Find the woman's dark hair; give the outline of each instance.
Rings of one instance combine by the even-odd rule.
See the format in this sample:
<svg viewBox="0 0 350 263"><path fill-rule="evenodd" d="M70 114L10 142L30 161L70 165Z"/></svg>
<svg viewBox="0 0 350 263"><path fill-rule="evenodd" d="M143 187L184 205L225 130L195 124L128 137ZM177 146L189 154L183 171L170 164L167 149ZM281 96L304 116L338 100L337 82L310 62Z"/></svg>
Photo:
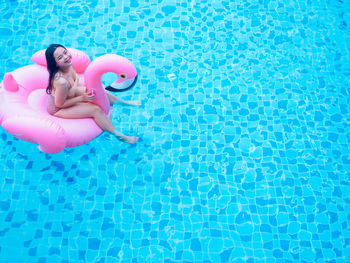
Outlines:
<svg viewBox="0 0 350 263"><path fill-rule="evenodd" d="M52 90L52 80L57 72L58 72L59 68L58 68L55 60L54 55L55 50L59 47L66 49L65 47L59 44L52 44L46 49L45 53L47 64L47 69L49 73L49 80L48 85L46 89L46 93L49 94L51 94Z"/></svg>

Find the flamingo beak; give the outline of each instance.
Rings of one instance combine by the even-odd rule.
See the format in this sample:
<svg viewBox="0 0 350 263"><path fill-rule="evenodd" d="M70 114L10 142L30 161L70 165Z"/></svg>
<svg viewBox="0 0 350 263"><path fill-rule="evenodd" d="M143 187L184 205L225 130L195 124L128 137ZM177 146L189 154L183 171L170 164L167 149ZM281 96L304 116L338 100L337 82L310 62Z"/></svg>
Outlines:
<svg viewBox="0 0 350 263"><path fill-rule="evenodd" d="M121 81L118 78L118 80L107 87L105 89L109 91L116 92L122 92L127 90L133 87L136 83L137 79L137 75L133 78L127 79L126 77L124 81Z"/></svg>

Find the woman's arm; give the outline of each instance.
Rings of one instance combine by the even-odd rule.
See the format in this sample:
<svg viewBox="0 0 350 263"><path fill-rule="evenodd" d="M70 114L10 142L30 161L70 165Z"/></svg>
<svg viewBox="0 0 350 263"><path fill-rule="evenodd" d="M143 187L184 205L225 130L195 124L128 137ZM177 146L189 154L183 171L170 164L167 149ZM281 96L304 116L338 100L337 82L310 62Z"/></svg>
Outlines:
<svg viewBox="0 0 350 263"><path fill-rule="evenodd" d="M67 108L72 106L80 102L84 102L93 101L95 97L93 94L87 93L82 94L82 95L71 98L67 98L68 96L69 85L68 85L67 81L62 79L57 79L59 80L54 81L55 93L55 105L60 108Z"/></svg>
<svg viewBox="0 0 350 263"><path fill-rule="evenodd" d="M57 107L62 108L67 108L72 106L80 102L84 102L82 98L84 96L79 96L77 97L66 99L64 103L63 104L59 104L55 103Z"/></svg>

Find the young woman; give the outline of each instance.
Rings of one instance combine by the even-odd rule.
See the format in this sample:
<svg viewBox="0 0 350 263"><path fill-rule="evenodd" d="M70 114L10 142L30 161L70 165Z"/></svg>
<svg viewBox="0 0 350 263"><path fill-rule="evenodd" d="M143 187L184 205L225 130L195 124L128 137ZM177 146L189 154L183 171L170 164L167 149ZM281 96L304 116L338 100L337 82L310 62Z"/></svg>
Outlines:
<svg viewBox="0 0 350 263"><path fill-rule="evenodd" d="M97 125L103 130L112 133L121 141L133 144L140 138L131 136L127 136L121 133L116 130L108 117L98 105L92 103L88 103L95 99L95 95L91 92L86 92L86 87L80 84L79 81L78 76L72 66L72 57L68 50L64 46L57 44L52 44L47 48L45 53L47 62L47 68L49 72L49 83L46 92L50 95L48 100L47 109L49 113L57 117L70 119L79 118L93 118ZM106 91L110 103L112 104L116 102L121 104L139 106L141 101L124 101L118 98Z"/></svg>

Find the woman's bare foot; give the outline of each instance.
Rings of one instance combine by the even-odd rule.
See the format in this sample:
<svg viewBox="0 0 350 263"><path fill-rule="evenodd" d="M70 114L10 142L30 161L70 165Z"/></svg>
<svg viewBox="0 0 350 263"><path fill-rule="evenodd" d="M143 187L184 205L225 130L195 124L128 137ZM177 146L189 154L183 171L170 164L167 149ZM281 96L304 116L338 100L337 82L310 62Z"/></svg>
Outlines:
<svg viewBox="0 0 350 263"><path fill-rule="evenodd" d="M119 135L121 136L117 136L118 140L120 140L120 141L132 144L136 143L138 141L139 137L128 136L124 135Z"/></svg>
<svg viewBox="0 0 350 263"><path fill-rule="evenodd" d="M124 105L135 106L139 106L141 105L141 101L135 100L137 101L126 101L121 99L117 97L111 93L107 91L105 91L109 100L110 105L114 105L112 104L116 103Z"/></svg>

